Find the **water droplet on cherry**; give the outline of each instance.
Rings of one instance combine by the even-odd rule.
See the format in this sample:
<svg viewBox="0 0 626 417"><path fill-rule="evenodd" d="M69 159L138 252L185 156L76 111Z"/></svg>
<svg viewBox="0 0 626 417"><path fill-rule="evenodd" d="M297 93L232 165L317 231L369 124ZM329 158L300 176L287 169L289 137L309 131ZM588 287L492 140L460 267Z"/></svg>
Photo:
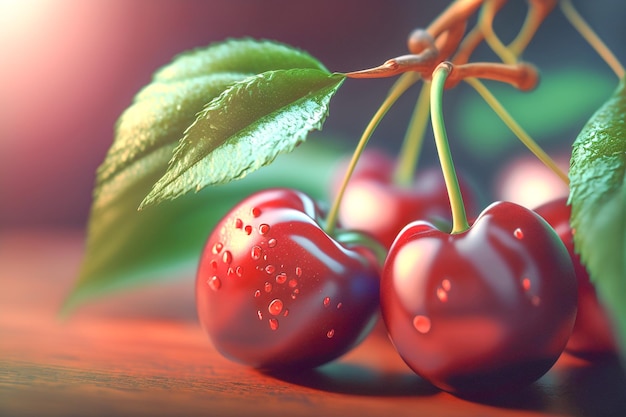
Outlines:
<svg viewBox="0 0 626 417"><path fill-rule="evenodd" d="M207 282L210 288L214 291L216 291L220 289L221 287L221 283L220 279L216 276L212 276Z"/></svg>
<svg viewBox="0 0 626 417"><path fill-rule="evenodd" d="M242 219L238 218L235 221L235 228L240 229L244 228L243 227L243 223Z"/></svg>
<svg viewBox="0 0 626 417"><path fill-rule="evenodd" d="M449 279L444 279L443 281L442 279L441 287L443 290L447 292L450 291L451 287L451 283Z"/></svg>
<svg viewBox="0 0 626 417"><path fill-rule="evenodd" d="M212 249L212 253L214 254L218 254L223 249L223 245L221 242L217 242L213 245Z"/></svg>
<svg viewBox="0 0 626 417"><path fill-rule="evenodd" d="M224 263L230 264L232 261L232 255L230 251L225 251L223 254L222 259Z"/></svg>
<svg viewBox="0 0 626 417"><path fill-rule="evenodd" d="M273 274L274 273L276 268L273 265L269 264L271 265L267 265L265 268L266 273L271 274Z"/></svg>
<svg viewBox="0 0 626 417"><path fill-rule="evenodd" d="M334 329L330 329L327 333L326 335L329 339L333 338L334 334L335 334L335 330Z"/></svg>
<svg viewBox="0 0 626 417"><path fill-rule="evenodd" d="M218 266L217 261L214 259L213 259L210 264L212 269L215 270L217 270Z"/></svg>
<svg viewBox="0 0 626 417"><path fill-rule="evenodd" d="M285 283L287 279L287 275L283 272L283 273L278 274L275 279L278 284L283 284Z"/></svg>
<svg viewBox="0 0 626 417"><path fill-rule="evenodd" d="M261 214L261 210L259 208L255 207L254 206L251 210L251 213L255 218L260 216Z"/></svg>
<svg viewBox="0 0 626 417"><path fill-rule="evenodd" d="M282 300L278 299L275 299L270 302L268 309L269 313L273 315L277 315L280 314L283 308L283 304Z"/></svg>
<svg viewBox="0 0 626 417"><path fill-rule="evenodd" d="M437 296L440 301L445 303L448 299L448 296L446 290L442 287L438 288L437 287L436 294Z"/></svg>
<svg viewBox="0 0 626 417"><path fill-rule="evenodd" d="M245 233L248 235L250 235L252 232L252 226L250 225L246 225L244 228Z"/></svg>
<svg viewBox="0 0 626 417"><path fill-rule="evenodd" d="M269 232L270 228L271 227L267 224L261 224L259 227L259 234L264 235L265 235Z"/></svg>
<svg viewBox="0 0 626 417"><path fill-rule="evenodd" d="M274 238L272 238L268 240L268 247L273 248L277 245L277 240Z"/></svg>
<svg viewBox="0 0 626 417"><path fill-rule="evenodd" d="M431 320L426 316L422 315L418 315L414 317L413 321L413 325L417 331L423 334L425 334L429 332L431 328Z"/></svg>
<svg viewBox="0 0 626 417"><path fill-rule="evenodd" d="M265 282L264 286L264 290L267 294L268 293L272 291L272 284L269 282Z"/></svg>
<svg viewBox="0 0 626 417"><path fill-rule="evenodd" d="M531 282L529 278L526 277L522 279L522 287L525 291L529 291L531 287Z"/></svg>
<svg viewBox="0 0 626 417"><path fill-rule="evenodd" d="M287 309L285 309L283 313L283 317L287 317L289 313L289 310Z"/></svg>
<svg viewBox="0 0 626 417"><path fill-rule="evenodd" d="M289 287L294 288L298 285L298 281L294 278L290 279L288 283Z"/></svg>
<svg viewBox="0 0 626 417"><path fill-rule="evenodd" d="M341 309L342 305L342 302L339 302L336 307L337 309Z"/></svg>
<svg viewBox="0 0 626 417"><path fill-rule="evenodd" d="M257 312L257 316L260 321L264 320L263 319L263 315L261 311L259 309Z"/></svg>
<svg viewBox="0 0 626 417"><path fill-rule="evenodd" d="M238 277L242 277L243 275L243 268L241 266L237 266L235 270L235 272Z"/></svg>
<svg viewBox="0 0 626 417"><path fill-rule="evenodd" d="M303 272L301 267L296 267L295 269L295 273L297 277L301 277L302 276L302 272Z"/></svg>
<svg viewBox="0 0 626 417"><path fill-rule="evenodd" d="M277 330L279 326L279 323L277 319L273 318L272 318L270 319L269 320L269 325L271 330Z"/></svg>
<svg viewBox="0 0 626 417"><path fill-rule="evenodd" d="M513 233L515 238L520 239L520 240L524 238L524 235L521 229L520 228L516 228Z"/></svg>
<svg viewBox="0 0 626 417"><path fill-rule="evenodd" d="M262 254L262 250L261 247L257 246L253 246L251 250L251 257L253 260L257 260L261 258Z"/></svg>
<svg viewBox="0 0 626 417"><path fill-rule="evenodd" d="M330 304L330 297L326 297L323 299L323 303L324 307L328 307Z"/></svg>
<svg viewBox="0 0 626 417"><path fill-rule="evenodd" d="M254 294L255 299L256 298L259 298L261 294L261 291L260 290L256 290Z"/></svg>

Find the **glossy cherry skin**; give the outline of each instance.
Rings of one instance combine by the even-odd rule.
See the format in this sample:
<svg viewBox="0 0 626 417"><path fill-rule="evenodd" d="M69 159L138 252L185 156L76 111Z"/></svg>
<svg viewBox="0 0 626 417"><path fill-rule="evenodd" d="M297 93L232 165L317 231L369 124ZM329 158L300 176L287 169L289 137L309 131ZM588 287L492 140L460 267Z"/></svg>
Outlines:
<svg viewBox="0 0 626 417"><path fill-rule="evenodd" d="M484 394L515 388L532 382L548 371L563 351L575 321L577 289L573 266L565 247L551 227L532 211L513 203L499 202L491 205L483 211L468 230L457 234L446 234L428 223L420 221L407 225L394 241L384 266L381 284L381 311L391 340L402 358L417 374L443 390L462 395Z"/></svg>
<svg viewBox="0 0 626 417"><path fill-rule="evenodd" d="M367 232L381 242L388 249L397 235L404 226L413 220L425 220L439 224L450 223L451 215L450 205L444 179L440 169L428 169L419 173L410 187L404 187L393 183L393 175L396 162L380 150L368 150L363 153L346 189L339 212L339 218L344 227ZM472 212L472 198L469 186L461 181L461 190L470 212ZM343 177L345 167L337 170L336 185Z"/></svg>
<svg viewBox="0 0 626 417"><path fill-rule="evenodd" d="M201 258L196 281L196 297L199 320L217 350L227 358L259 369L276 370L315 367L338 357L362 340L374 323L378 313L380 267L370 250L362 246L346 247L325 233L318 224L319 209L312 199L297 191L286 189L271 189L254 194L236 205L217 225L208 239Z"/></svg>
<svg viewBox="0 0 626 417"><path fill-rule="evenodd" d="M533 210L543 217L555 230L565 245L573 262L578 285L578 311L572 334L566 347L566 351L578 356L591 357L604 354L617 352L617 346L610 320L605 310L598 300L596 292L585 267L581 264L580 257L575 253L573 236L569 221L571 214L571 207L567 205L567 196L550 201Z"/></svg>

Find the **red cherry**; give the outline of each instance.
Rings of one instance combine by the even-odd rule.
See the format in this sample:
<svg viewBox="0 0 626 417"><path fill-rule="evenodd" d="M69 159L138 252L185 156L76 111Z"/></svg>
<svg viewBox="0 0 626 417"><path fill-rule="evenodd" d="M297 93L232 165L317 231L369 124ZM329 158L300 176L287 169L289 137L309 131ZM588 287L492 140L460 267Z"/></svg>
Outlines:
<svg viewBox="0 0 626 417"><path fill-rule="evenodd" d="M414 222L403 229L392 246L383 270L381 285L381 310L392 342L403 359L416 373L440 388L458 394L484 393L516 387L534 381L548 371L562 352L570 335L576 312L576 282L572 264L566 249L552 228L535 213L516 204L502 202L492 204L481 213L471 228L458 234L448 234L423 221Z"/></svg>
<svg viewBox="0 0 626 417"><path fill-rule="evenodd" d="M451 211L444 179L440 169L429 169L419 173L411 187L404 187L393 183L393 175L395 162L383 152L368 150L363 153L346 189L339 212L339 218L344 228L367 232L381 242L388 249L397 235L406 224L415 220L425 220L437 223L450 223ZM469 187L462 182L461 188L468 206L471 206ZM338 171L338 178L342 178L345 167Z"/></svg>
<svg viewBox="0 0 626 417"><path fill-rule="evenodd" d="M342 245L325 233L318 224L319 209L311 198L297 191L285 189L273 189L256 193L235 206L217 225L208 239L200 261L196 282L196 297L199 320L218 351L230 359L253 367L265 369L315 367L336 358L358 343L372 326L378 310L379 288L379 267L372 253L366 247Z"/></svg>
<svg viewBox="0 0 626 417"><path fill-rule="evenodd" d="M567 197L562 197L546 203L533 210L543 217L555 230L565 245L572 259L578 284L578 310L576 320L572 334L566 347L566 351L575 355L589 357L602 354L617 352L617 346L609 317L597 298L597 294L586 269L581 263L580 258L575 252L573 236L569 221L571 214L571 207L567 205Z"/></svg>

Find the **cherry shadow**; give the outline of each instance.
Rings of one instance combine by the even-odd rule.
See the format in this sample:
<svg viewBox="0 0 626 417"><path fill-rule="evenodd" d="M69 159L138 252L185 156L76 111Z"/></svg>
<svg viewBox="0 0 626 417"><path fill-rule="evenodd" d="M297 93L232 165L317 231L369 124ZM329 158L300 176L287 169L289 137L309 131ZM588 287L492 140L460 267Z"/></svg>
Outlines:
<svg viewBox="0 0 626 417"><path fill-rule="evenodd" d="M438 389L411 372L382 372L369 368L349 363L336 362L313 369L295 373L291 372L273 372L267 374L288 383L328 392L353 395L387 397L418 396L430 396L439 393Z"/></svg>

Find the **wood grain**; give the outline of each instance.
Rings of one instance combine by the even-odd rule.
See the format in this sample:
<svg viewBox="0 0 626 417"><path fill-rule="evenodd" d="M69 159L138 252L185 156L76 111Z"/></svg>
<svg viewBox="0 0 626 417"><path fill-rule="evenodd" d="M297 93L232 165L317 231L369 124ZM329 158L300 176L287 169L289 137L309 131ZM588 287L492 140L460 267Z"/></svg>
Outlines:
<svg viewBox="0 0 626 417"><path fill-rule="evenodd" d="M99 300L78 311L67 321L58 320L56 311L73 283L83 252L83 235L79 232L57 231L20 231L0 234L0 416L335 416L622 416L626 415L626 379L616 359L612 357L592 363L564 355L548 374L527 389L495 398L469 401L438 391L411 372L397 355L388 341L381 326L357 348L337 361L309 372L287 375L267 375L228 361L216 352L197 324L193 302L193 277L184 277Z"/></svg>

